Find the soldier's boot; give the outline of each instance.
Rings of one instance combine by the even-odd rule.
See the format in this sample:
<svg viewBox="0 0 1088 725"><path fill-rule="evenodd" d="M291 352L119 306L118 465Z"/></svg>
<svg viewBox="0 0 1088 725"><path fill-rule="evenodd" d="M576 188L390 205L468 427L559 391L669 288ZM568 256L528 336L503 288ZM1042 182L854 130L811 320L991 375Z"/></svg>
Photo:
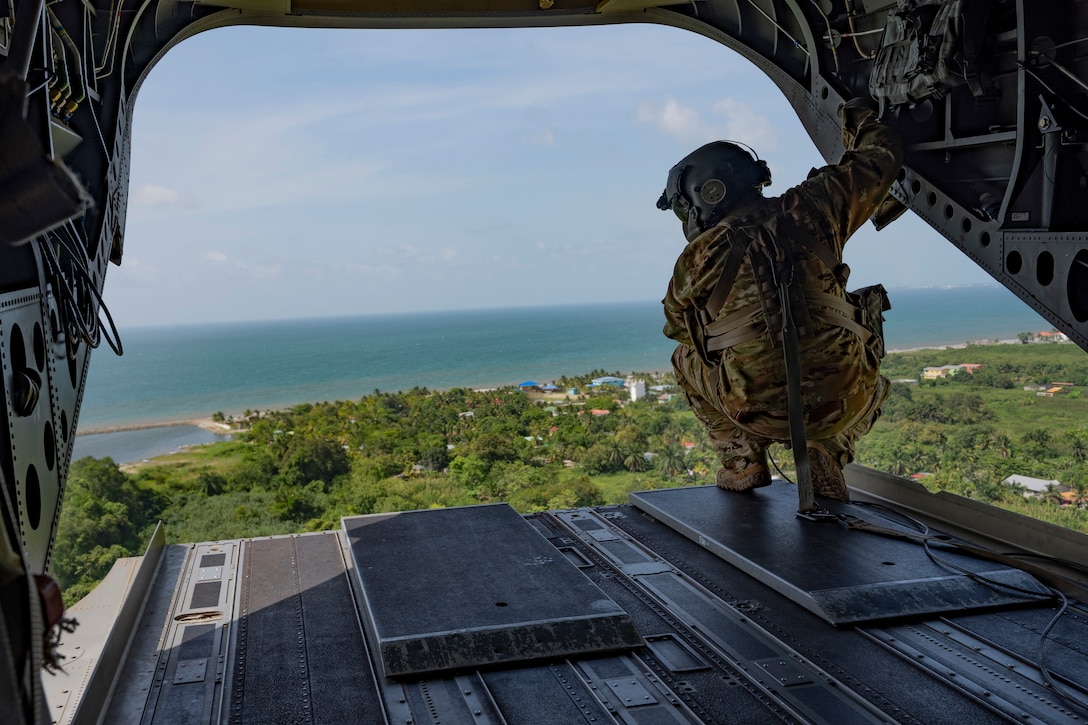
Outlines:
<svg viewBox="0 0 1088 725"><path fill-rule="evenodd" d="M808 450L810 467L814 491L817 495L843 501L848 501L850 497L846 486L841 463L825 446L819 443L809 443Z"/></svg>
<svg viewBox="0 0 1088 725"><path fill-rule="evenodd" d="M716 474L716 486L726 490L742 492L770 485L771 479L765 459L754 463L744 458L737 458L725 464Z"/></svg>

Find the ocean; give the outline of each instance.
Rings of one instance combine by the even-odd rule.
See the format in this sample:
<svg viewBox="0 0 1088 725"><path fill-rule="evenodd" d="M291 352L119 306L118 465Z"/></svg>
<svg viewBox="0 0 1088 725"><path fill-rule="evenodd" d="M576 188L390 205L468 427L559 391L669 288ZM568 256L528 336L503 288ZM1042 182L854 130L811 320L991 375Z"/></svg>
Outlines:
<svg viewBox="0 0 1088 725"><path fill-rule="evenodd" d="M674 343L661 334L663 319L659 301L639 302L194 325L121 330L125 353L121 358L102 348L93 355L78 426L83 433L210 417L216 410L230 415L309 402L357 399L376 390L393 391L413 388L492 387L532 380L542 383L599 369L623 373L667 370ZM893 309L886 313L885 336L888 349L946 346L981 340L1014 339L1018 332L1048 330L1052 326L1003 287L985 285L964 287L890 290ZM77 436L75 457L112 455L118 462L133 461L216 438L195 425Z"/></svg>

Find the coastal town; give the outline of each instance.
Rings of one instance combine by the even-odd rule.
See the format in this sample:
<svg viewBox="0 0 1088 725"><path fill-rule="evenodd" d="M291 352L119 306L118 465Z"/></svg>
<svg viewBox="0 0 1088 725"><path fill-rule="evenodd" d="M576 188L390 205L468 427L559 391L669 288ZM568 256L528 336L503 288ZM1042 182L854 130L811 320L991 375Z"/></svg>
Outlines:
<svg viewBox="0 0 1088 725"><path fill-rule="evenodd" d="M933 490L961 490L971 496L991 498L1014 494L1068 510L1088 506L1088 477L1084 477L1088 432L1085 428L1083 389L1088 383L1088 368L1063 334L1047 331L1021 334L1016 339L889 353L883 369L894 384L882 417L859 446L857 463L912 479ZM615 447L607 438L625 427L634 439L633 414L644 428L646 405L667 409L669 420L687 420L691 415L669 372L619 374L597 370L586 376L528 379L506 386L471 388L472 394L490 402L486 407L465 407L450 413L463 422L453 430L495 429L494 416L512 402L511 392L520 395L540 422L527 427L523 422L504 428L512 438L519 436L536 451L530 461L558 460L567 470L650 476L667 448L671 469L656 485L705 482L716 465L693 418L673 430L670 447ZM247 441L256 427L274 437L296 435L294 407L213 414L209 420L193 421L208 431ZM599 421L587 428L594 433L573 448L565 442L572 416ZM450 470L449 462L470 450L465 442L447 433L440 473ZM435 476L434 464L405 458L401 470L385 469L394 475ZM778 446L772 453L788 476L791 472L790 453ZM143 454L124 469L135 473L156 463ZM355 429L362 424L362 417L352 414L346 423ZM369 455L355 443L353 455Z"/></svg>

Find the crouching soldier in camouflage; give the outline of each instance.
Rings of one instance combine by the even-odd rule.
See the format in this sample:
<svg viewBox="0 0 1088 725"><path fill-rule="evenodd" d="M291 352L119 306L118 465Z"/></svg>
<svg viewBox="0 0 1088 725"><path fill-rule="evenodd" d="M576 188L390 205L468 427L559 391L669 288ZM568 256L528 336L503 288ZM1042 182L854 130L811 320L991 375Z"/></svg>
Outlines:
<svg viewBox="0 0 1088 725"><path fill-rule="evenodd" d="M771 483L765 450L773 442L790 442L784 337L797 343L807 449L815 493L842 500L849 499L841 468L853 459L855 444L871 428L888 393L889 383L878 371L884 352L880 312L889 307L881 286L847 293L848 268L842 261L844 243L883 203L903 160L897 133L879 121L869 104L854 101L842 107L845 153L838 164L811 171L808 180L777 197L765 198L760 190L771 182L767 165L733 143L715 142L699 148L672 168L658 208L674 211L681 220L688 243L676 263L664 302L666 336L679 342L672 359L677 379L698 418L704 423L723 467L717 474L717 486L742 492ZM797 334L783 334L783 313L791 318Z"/></svg>

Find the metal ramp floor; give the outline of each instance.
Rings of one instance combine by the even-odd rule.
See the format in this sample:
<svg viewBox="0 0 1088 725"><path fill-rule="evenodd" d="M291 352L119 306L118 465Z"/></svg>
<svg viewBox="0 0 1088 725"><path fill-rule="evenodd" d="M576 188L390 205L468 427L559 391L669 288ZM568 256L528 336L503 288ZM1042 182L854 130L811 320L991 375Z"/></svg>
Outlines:
<svg viewBox="0 0 1088 725"><path fill-rule="evenodd" d="M1050 600L1027 607L922 614L870 624L835 626L787 596L786 587L761 581L710 549L712 508L697 490L641 493L642 503L519 516L497 506L399 514L405 526L389 524L390 518L347 518L341 531L164 547L144 557L152 584L140 591L141 572L128 576L122 609L133 611L132 626L97 645L91 630L78 630L64 646L80 648L69 672L47 681L56 722L163 723L386 723L482 725L489 723L887 723L1085 723L1088 717L1088 608L1076 600L1040 642L1059 606ZM431 636L480 634L488 645L526 638L525 659L506 657L393 676L382 655L386 645L409 642L422 653L436 643ZM763 520L744 523L807 555L812 582L839 581L856 566L854 549L863 549L862 560L891 560L887 551L871 550L827 525L791 543L782 530L795 524L761 509ZM588 610L624 636L593 646L542 653L533 649L559 619ZM704 538L685 536L656 517L669 510ZM1052 678L1073 701L1058 696L1037 665L1041 646ZM934 578L897 554L896 565L925 582ZM88 606L110 609L103 590ZM783 489L781 503L796 506L790 489ZM641 507L650 500L660 511L652 516ZM559 579L539 573L555 564ZM489 582L480 567L499 572Z"/></svg>

